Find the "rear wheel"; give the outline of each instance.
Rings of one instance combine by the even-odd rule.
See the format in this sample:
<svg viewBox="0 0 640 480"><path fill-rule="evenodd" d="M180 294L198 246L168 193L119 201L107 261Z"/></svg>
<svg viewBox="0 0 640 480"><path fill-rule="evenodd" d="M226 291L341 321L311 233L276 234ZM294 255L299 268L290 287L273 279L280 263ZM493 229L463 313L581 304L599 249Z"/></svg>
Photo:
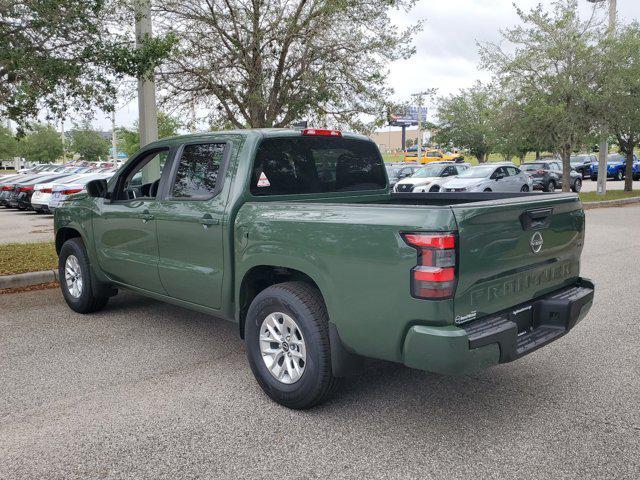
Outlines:
<svg viewBox="0 0 640 480"><path fill-rule="evenodd" d="M522 192L529 192L529 190L530 190L528 185L523 185L520 190Z"/></svg>
<svg viewBox="0 0 640 480"><path fill-rule="evenodd" d="M615 180L620 181L622 181L624 178L624 174L622 170L618 170L615 175Z"/></svg>
<svg viewBox="0 0 640 480"><path fill-rule="evenodd" d="M551 180L550 180L547 186L546 191L549 192L555 192L556 186L555 181Z"/></svg>
<svg viewBox="0 0 640 480"><path fill-rule="evenodd" d="M97 311L103 308L108 303L108 297L98 296L95 292L95 287L92 283L90 265L83 241L79 238L72 238L64 243L60 251L58 268L60 287L64 298L69 307L76 312L85 314Z"/></svg>
<svg viewBox="0 0 640 480"><path fill-rule="evenodd" d="M597 176L593 175L591 175L590 178L592 181L597 181Z"/></svg>
<svg viewBox="0 0 640 480"><path fill-rule="evenodd" d="M245 325L245 340L248 360L254 376L265 393L275 401L289 408L300 409L310 408L325 401L336 387L337 379L332 375L327 312L320 292L311 285L301 282L286 282L269 287L258 294L249 307Z"/></svg>
<svg viewBox="0 0 640 480"><path fill-rule="evenodd" d="M440 191L440 187L436 185L433 185L429 190L430 193L436 193Z"/></svg>
<svg viewBox="0 0 640 480"><path fill-rule="evenodd" d="M582 180L579 178L577 178L574 183L572 187L572 191L577 193L581 191L582 184Z"/></svg>

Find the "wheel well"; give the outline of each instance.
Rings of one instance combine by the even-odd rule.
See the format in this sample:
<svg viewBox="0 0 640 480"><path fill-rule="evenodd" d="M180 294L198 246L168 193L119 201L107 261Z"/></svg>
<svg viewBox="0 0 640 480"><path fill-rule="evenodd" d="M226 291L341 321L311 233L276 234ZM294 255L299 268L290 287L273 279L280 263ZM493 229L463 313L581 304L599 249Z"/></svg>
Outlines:
<svg viewBox="0 0 640 480"><path fill-rule="evenodd" d="M240 315L239 322L239 331L241 338L244 338L244 327L247 312L254 298L262 291L270 286L288 281L299 281L307 283L315 287L322 294L316 282L306 274L300 271L290 268L274 266L256 266L249 270L245 275L242 281L239 294Z"/></svg>
<svg viewBox="0 0 640 480"><path fill-rule="evenodd" d="M72 238L81 237L80 233L76 230L72 228L66 227L62 227L64 228L60 228L56 234L55 242L56 252L59 254L63 244L68 240Z"/></svg>

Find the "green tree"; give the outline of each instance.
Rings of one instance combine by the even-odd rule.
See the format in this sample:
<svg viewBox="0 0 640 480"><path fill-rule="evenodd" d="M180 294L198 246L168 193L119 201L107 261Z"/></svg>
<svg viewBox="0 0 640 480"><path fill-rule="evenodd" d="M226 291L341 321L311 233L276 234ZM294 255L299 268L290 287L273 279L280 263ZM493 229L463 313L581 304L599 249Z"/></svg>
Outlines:
<svg viewBox="0 0 640 480"><path fill-rule="evenodd" d="M440 99L438 105L436 134L434 140L438 143L468 149L471 155L475 156L479 162L485 162L489 154L495 146L494 115L495 102L490 87L477 82L472 88L462 90L457 94Z"/></svg>
<svg viewBox="0 0 640 480"><path fill-rule="evenodd" d="M604 36L602 31L589 22L584 22L579 18L577 0L557 0L549 13L540 5L528 12L517 10L523 25L502 32L503 37L510 44L510 48L504 49L498 44L486 44L481 47L481 54L485 66L490 69L498 76L500 90L510 92L519 104L524 106L522 114L526 115L533 135L544 145L552 145L554 150L561 155L563 162L563 190L570 191L570 156L574 148L580 145L594 126L596 97L601 87L598 82L602 56L599 43Z"/></svg>
<svg viewBox="0 0 640 480"><path fill-rule="evenodd" d="M18 146L18 153L28 161L42 163L52 163L63 155L63 144L59 133L50 125L36 124L32 128L27 135L20 139Z"/></svg>
<svg viewBox="0 0 640 480"><path fill-rule="evenodd" d="M141 76L150 71L171 51L174 40L171 36L145 39L141 48L133 48L133 35L125 35L122 28L108 29L108 20L113 19L115 0L0 0L0 36L2 43L0 50L0 117L6 117L23 124L38 114L41 107L58 116L69 108L111 107L115 91L115 84L124 75Z"/></svg>
<svg viewBox="0 0 640 480"><path fill-rule="evenodd" d="M625 191L633 191L633 175L631 174L633 166L634 149L640 142L640 54L640 24L634 23L620 29L608 43L606 59L607 65L603 72L603 86L601 101L601 113L611 132L615 137L620 150L626 157L626 168Z"/></svg>
<svg viewBox="0 0 640 480"><path fill-rule="evenodd" d="M87 123L76 126L70 133L70 150L78 155L82 160L89 161L97 161L102 158L106 158L109 153L110 143Z"/></svg>
<svg viewBox="0 0 640 480"><path fill-rule="evenodd" d="M118 145L120 149L130 156L134 154L140 147L140 138L137 120L134 124L134 129L129 129L121 127L116 130ZM163 138L177 135L178 131L181 126L180 120L163 112L158 112L158 137Z"/></svg>
<svg viewBox="0 0 640 480"><path fill-rule="evenodd" d="M16 156L17 150L17 146L18 142L13 133L9 128L0 125L0 160L9 160Z"/></svg>
<svg viewBox="0 0 640 480"><path fill-rule="evenodd" d="M387 62L400 58L408 58L415 50L408 45L415 34L416 26L401 30L393 25L388 14L390 9L411 7L415 0L256 0L251 2L239 0L198 0L187 2L180 0L159 0L155 2L156 22L162 31L175 32L178 39L178 53L159 70L159 82L169 100L186 107L193 103L211 105L216 115L233 123L234 127L281 127L306 118L334 125L347 125L357 130L365 129L362 113L380 116L391 90L386 86Z"/></svg>

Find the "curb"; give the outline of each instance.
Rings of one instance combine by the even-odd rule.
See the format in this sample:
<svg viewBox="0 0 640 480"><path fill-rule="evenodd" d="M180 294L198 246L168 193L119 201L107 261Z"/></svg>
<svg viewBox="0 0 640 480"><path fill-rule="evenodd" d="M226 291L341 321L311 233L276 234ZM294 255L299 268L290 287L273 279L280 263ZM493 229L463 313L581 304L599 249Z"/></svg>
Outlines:
<svg viewBox="0 0 640 480"><path fill-rule="evenodd" d="M583 209L585 210L608 207L623 206L627 205L640 203L640 195L639 197L635 197L623 199L605 201L595 202L583 202Z"/></svg>
<svg viewBox="0 0 640 480"><path fill-rule="evenodd" d="M58 280L58 274L57 270L44 270L46 271L30 272L19 274L0 276L0 290L7 289L12 289L26 287L41 284L53 282Z"/></svg>

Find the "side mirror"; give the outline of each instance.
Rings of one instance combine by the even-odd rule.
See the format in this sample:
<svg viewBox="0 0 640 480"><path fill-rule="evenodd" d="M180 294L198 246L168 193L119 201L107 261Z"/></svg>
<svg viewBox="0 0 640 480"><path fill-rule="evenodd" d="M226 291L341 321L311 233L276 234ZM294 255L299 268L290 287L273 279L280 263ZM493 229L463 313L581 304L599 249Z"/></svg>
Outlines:
<svg viewBox="0 0 640 480"><path fill-rule="evenodd" d="M499 174L495 174L494 179L495 180L497 181L498 180L505 178L505 175L502 173L497 173Z"/></svg>
<svg viewBox="0 0 640 480"><path fill-rule="evenodd" d="M104 179L98 179L89 182L86 186L87 192L90 197L97 198L106 198L108 189L107 188L107 181Z"/></svg>

